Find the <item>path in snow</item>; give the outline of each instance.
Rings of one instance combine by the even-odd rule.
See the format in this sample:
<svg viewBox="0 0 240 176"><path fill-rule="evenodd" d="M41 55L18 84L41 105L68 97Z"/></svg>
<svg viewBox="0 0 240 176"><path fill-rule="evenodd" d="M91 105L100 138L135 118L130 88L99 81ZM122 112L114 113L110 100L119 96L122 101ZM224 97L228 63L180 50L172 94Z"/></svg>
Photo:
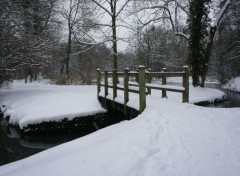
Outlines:
<svg viewBox="0 0 240 176"><path fill-rule="evenodd" d="M132 120L123 122L100 130L92 134L62 145L58 146L35 155L20 161L16 162L0 167L0 176L30 176L55 175L62 176L69 175L74 176L83 175L90 176L94 175L103 176L127 176L131 175L148 176L157 176L161 175L168 176L184 176L188 175L193 176L207 175L216 176L238 176L240 172L240 120L239 116L240 112L240 108L210 108L200 107L189 104L184 104L173 101L152 96L148 98L149 105L143 113L139 117Z"/></svg>

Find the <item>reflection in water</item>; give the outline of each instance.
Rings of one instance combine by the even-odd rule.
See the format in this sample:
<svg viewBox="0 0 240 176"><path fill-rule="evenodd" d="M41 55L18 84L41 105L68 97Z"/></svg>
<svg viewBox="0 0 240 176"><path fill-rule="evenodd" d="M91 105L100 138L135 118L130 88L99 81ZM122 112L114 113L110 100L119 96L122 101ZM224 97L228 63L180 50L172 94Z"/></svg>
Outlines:
<svg viewBox="0 0 240 176"><path fill-rule="evenodd" d="M109 111L107 114L97 115L93 118L83 120L83 124L84 126L83 130L76 131L76 130L67 130L67 132L59 131L57 133L43 134L37 134L29 136L19 134L19 130L15 128L8 125L7 120L0 115L0 165L2 165L18 160L22 159L47 149L55 146L75 139L86 135L92 133L96 129L100 129L127 119L124 115L120 113L116 113ZM75 131L71 133L70 131Z"/></svg>
<svg viewBox="0 0 240 176"><path fill-rule="evenodd" d="M208 107L217 107L224 108L222 107L229 108L236 107L240 107L240 95L239 93L235 93L221 88L220 84L212 83L207 83L205 84L207 88L213 88L223 91L227 96L227 101L224 102L220 104L216 105L211 105Z"/></svg>
<svg viewBox="0 0 240 176"><path fill-rule="evenodd" d="M48 135L26 136L22 136L16 128L8 126L7 123L6 119L1 118L0 116L0 166L14 161L22 159L42 151L44 150L55 146L72 140L83 136L87 134L86 133L62 134L56 135L58 134Z"/></svg>

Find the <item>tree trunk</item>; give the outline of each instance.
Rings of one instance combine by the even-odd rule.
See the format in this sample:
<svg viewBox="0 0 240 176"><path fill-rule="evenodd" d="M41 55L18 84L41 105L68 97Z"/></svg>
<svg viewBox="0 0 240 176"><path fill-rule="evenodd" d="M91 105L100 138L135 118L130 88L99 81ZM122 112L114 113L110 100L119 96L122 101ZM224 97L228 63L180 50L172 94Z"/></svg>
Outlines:
<svg viewBox="0 0 240 176"><path fill-rule="evenodd" d="M203 41L205 31L204 30L204 25L207 21L202 20L204 15L205 15L204 10L204 3L206 3L202 0L201 1L197 0L192 0L190 6L189 26L190 35L189 44L189 58L190 64L192 67L192 77L193 81L192 83L194 87L196 87L200 85L199 77L201 73L201 68L204 57L202 54L203 52L202 39Z"/></svg>
<svg viewBox="0 0 240 176"><path fill-rule="evenodd" d="M199 74L198 69L194 69L193 67L192 72L192 82L193 80L192 85L195 87L199 86L199 81L200 83L199 78Z"/></svg>
<svg viewBox="0 0 240 176"><path fill-rule="evenodd" d="M149 34L146 35L148 35L147 38L147 43L148 47L147 56L146 69L149 69L150 65L151 51L150 38Z"/></svg>
<svg viewBox="0 0 240 176"><path fill-rule="evenodd" d="M71 50L72 38L71 39L72 35L72 31L70 27L69 29L68 42L67 48L67 52L66 55L67 53L66 60L66 75L68 79L69 77L69 63Z"/></svg>
<svg viewBox="0 0 240 176"><path fill-rule="evenodd" d="M112 19L112 31L113 37L112 35L113 41L113 48L112 46L113 50L113 69L119 70L118 69L118 57L117 44L116 29L116 18L113 14Z"/></svg>
<svg viewBox="0 0 240 176"><path fill-rule="evenodd" d="M217 28L215 27L211 27L209 35L209 43L208 41L207 45L204 58L204 62L202 64L202 68L200 76L201 76L201 82L200 86L203 87L204 87L207 74L208 70L209 61L211 56L211 52L213 44L213 41L216 31Z"/></svg>

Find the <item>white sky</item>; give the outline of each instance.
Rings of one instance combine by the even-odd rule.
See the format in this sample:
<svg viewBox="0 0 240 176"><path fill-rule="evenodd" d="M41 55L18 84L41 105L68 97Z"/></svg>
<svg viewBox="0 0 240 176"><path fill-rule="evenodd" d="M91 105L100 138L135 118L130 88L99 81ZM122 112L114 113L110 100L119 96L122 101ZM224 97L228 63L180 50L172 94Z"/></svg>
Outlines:
<svg viewBox="0 0 240 176"><path fill-rule="evenodd" d="M129 15L129 11L132 9L131 4L132 3L129 3L122 12L117 20L117 25L124 25L129 27L130 28L122 27L117 27L117 37L122 39L127 39L128 42L121 40L118 41L118 51L122 52L126 50L128 46L130 40L129 39L130 35L132 35L134 31L130 29L134 29L137 25L137 20L136 15ZM104 41L106 38L106 36L109 37L112 35L112 30L108 27L103 27L100 29L104 32L100 32L100 30L91 32L90 35L92 37L98 42ZM106 13L101 15L97 18L99 23L107 24L111 24L111 18L109 14ZM143 13L144 12L138 13L138 17L142 19L141 20L145 22L150 19L155 17L152 16L154 15L149 15L151 11L147 11L149 12ZM66 20L62 18L63 22L63 35L67 37L67 22ZM61 0L60 5L61 8L67 9L69 2L68 0ZM126 1L127 0L119 0L117 4L117 11L119 10ZM184 23L185 23L186 17L184 13L181 18L178 19ZM110 8L108 4L106 3L105 2L104 7L108 9ZM106 42L107 46L111 47L112 46L111 42ZM99 10L98 14L99 13L103 13L103 10ZM216 8L211 11L211 15L215 9L216 12ZM173 13L175 11L171 12L173 17L174 17ZM214 4L216 4L216 0L214 0ZM171 28L170 24L167 28ZM124 22L120 21L121 18ZM159 22L158 25L160 24Z"/></svg>

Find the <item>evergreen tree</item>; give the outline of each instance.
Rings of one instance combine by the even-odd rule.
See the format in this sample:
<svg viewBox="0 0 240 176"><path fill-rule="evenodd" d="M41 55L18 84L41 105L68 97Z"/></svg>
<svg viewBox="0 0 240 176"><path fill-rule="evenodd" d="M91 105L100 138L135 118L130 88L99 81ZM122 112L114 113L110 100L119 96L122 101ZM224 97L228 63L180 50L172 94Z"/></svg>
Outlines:
<svg viewBox="0 0 240 176"><path fill-rule="evenodd" d="M210 26L210 21L208 17L209 11L210 11L209 6L210 0L192 0L190 4L188 26L190 35L189 40L189 64L190 64L192 68L193 86L199 86L200 84L199 76L201 75L202 67L203 69L203 64L207 64L208 63L204 63L204 59L205 55L208 35L208 31Z"/></svg>

